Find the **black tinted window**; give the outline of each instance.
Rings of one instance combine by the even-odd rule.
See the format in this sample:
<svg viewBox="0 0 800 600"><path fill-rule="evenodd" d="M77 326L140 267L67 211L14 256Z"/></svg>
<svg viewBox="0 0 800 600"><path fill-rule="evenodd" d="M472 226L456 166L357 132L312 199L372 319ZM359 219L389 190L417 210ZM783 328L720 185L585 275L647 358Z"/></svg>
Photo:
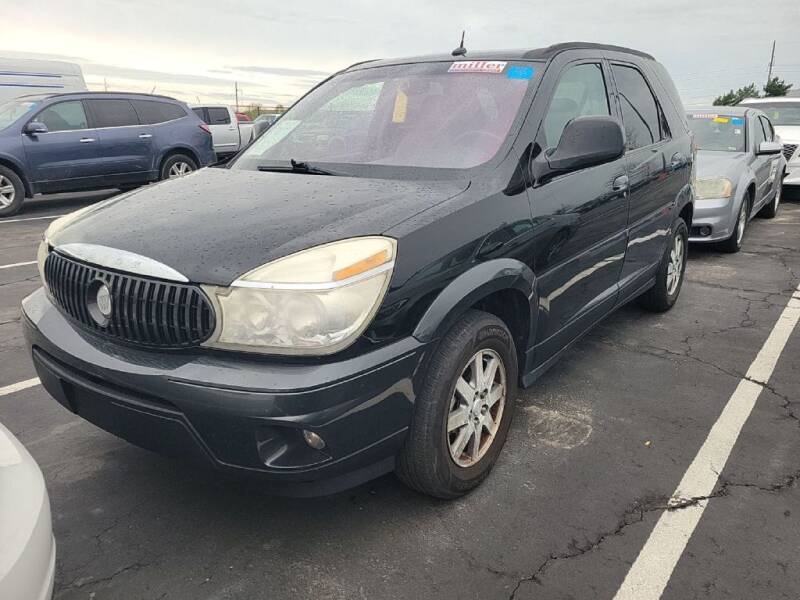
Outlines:
<svg viewBox="0 0 800 600"><path fill-rule="evenodd" d="M155 124L177 119L186 115L184 109L178 105L166 102L150 100L131 100L132 103L142 123L151 124Z"/></svg>
<svg viewBox="0 0 800 600"><path fill-rule="evenodd" d="M216 107L207 107L208 115L208 124L211 125L228 124L231 122L228 110L226 108Z"/></svg>
<svg viewBox="0 0 800 600"><path fill-rule="evenodd" d="M71 101L67 102L61 102L50 106L39 113L35 119L45 124L50 132L65 131L87 129L88 125L85 112L81 101Z"/></svg>
<svg viewBox="0 0 800 600"><path fill-rule="evenodd" d="M544 145L548 147L553 147L557 146L564 128L569 121L580 116L605 116L610 115L606 85L601 66L595 63L588 63L575 66L568 69L563 73L556 87L553 98L543 121Z"/></svg>
<svg viewBox="0 0 800 600"><path fill-rule="evenodd" d="M194 107L196 108L192 108L192 110L199 118L205 122L206 122L206 117L204 112L204 108L200 107Z"/></svg>
<svg viewBox="0 0 800 600"><path fill-rule="evenodd" d="M612 69L619 93L626 138L627 149L631 150L650 145L661 139L661 121L659 107L647 83L642 75L637 69L619 65L613 65Z"/></svg>
<svg viewBox="0 0 800 600"><path fill-rule="evenodd" d="M125 99L91 99L87 101L90 107L96 122L95 127L113 127L134 125L138 125L139 121L136 113L130 101Z"/></svg>

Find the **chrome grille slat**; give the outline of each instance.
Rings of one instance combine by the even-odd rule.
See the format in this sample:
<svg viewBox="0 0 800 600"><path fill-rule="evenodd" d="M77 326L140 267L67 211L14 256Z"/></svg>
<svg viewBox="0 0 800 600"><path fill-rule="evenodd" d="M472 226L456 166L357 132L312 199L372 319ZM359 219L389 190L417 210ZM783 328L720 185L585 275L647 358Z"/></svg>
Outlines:
<svg viewBox="0 0 800 600"><path fill-rule="evenodd" d="M118 272L80 262L53 251L48 255L44 271L51 297L61 312L83 328L134 345L157 348L184 348L197 346L210 337L215 327L215 318L211 303L200 288L195 285L161 280L139 275ZM87 303L89 290L98 281L104 282L110 290L113 306L110 320L104 325L98 324L92 317Z"/></svg>

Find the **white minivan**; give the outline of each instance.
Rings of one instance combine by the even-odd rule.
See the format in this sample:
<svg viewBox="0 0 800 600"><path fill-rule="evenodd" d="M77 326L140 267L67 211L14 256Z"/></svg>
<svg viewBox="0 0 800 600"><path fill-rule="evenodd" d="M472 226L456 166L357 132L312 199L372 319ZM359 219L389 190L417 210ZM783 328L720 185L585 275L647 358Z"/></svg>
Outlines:
<svg viewBox="0 0 800 600"><path fill-rule="evenodd" d="M0 104L22 96L37 94L49 94L88 91L79 65L72 63L56 61L0 57Z"/></svg>

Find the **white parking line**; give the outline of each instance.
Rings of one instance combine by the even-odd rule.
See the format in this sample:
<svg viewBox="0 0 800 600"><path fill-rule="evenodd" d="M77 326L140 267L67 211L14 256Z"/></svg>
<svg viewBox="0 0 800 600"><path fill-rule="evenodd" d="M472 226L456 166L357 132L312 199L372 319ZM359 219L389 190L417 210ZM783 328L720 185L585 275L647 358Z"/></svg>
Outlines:
<svg viewBox="0 0 800 600"><path fill-rule="evenodd" d="M41 382L38 378L33 378L26 380L20 382L3 387L0 387L0 396L11 394L37 385Z"/></svg>
<svg viewBox="0 0 800 600"><path fill-rule="evenodd" d="M51 216L44 216L23 218L11 219L0 219L0 225L9 223L29 221L37 220L50 219L56 219L66 215L53 215Z"/></svg>
<svg viewBox="0 0 800 600"><path fill-rule="evenodd" d="M762 384L768 381L785 346L800 317L800 287L799 285L746 374L736 388L674 493L670 502L674 507L693 500L697 503L675 510L667 510L662 514L615 596L615 600L656 600L661 597L674 569L702 515L735 443L763 388Z"/></svg>
<svg viewBox="0 0 800 600"><path fill-rule="evenodd" d="M15 263L4 265L0 265L0 270L29 265L36 264L37 261L30 261L26 262Z"/></svg>

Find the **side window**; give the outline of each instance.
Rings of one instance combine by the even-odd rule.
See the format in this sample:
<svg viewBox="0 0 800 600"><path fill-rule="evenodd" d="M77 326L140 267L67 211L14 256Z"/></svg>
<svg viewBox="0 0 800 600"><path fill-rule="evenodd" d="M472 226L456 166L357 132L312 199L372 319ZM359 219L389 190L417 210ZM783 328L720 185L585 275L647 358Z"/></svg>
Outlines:
<svg viewBox="0 0 800 600"><path fill-rule="evenodd" d="M614 64L612 70L619 94L623 120L626 136L626 145L628 150L632 150L650 145L662 139L663 120L661 111L649 86L641 73L636 68Z"/></svg>
<svg viewBox="0 0 800 600"><path fill-rule="evenodd" d="M207 122L207 121L205 113L205 109L201 107L195 107L191 109L202 121Z"/></svg>
<svg viewBox="0 0 800 600"><path fill-rule="evenodd" d="M96 122L95 126L99 128L103 128L136 125L140 124L136 113L130 101L125 99L91 99L87 101Z"/></svg>
<svg viewBox="0 0 800 600"><path fill-rule="evenodd" d="M34 119L45 124L50 132L66 131L88 129L88 124L85 112L81 101L69 101L55 104L48 107L41 111Z"/></svg>
<svg viewBox="0 0 800 600"><path fill-rule="evenodd" d="M563 73L557 85L549 107L543 121L542 130L544 139L542 140L544 147L553 147L557 146L564 128L569 121L580 116L609 116L610 112L606 85L601 65L597 63L587 63L571 67Z"/></svg>
<svg viewBox="0 0 800 600"><path fill-rule="evenodd" d="M137 100L135 99L131 101L139 117L140 123L149 124L155 124L173 120L186 116L186 112L180 106L166 102L150 100Z"/></svg>
<svg viewBox="0 0 800 600"><path fill-rule="evenodd" d="M752 118L754 133L754 137L753 135L754 143L753 150L757 152L762 142L766 141L766 134L765 134L762 122L760 118Z"/></svg>
<svg viewBox="0 0 800 600"><path fill-rule="evenodd" d="M208 117L208 124L213 125L228 124L231 122L229 112L226 108L220 107L207 107Z"/></svg>
<svg viewBox="0 0 800 600"><path fill-rule="evenodd" d="M774 130L770 121L766 117L760 116L759 118L761 122L764 129L765 136L767 141L774 141Z"/></svg>

